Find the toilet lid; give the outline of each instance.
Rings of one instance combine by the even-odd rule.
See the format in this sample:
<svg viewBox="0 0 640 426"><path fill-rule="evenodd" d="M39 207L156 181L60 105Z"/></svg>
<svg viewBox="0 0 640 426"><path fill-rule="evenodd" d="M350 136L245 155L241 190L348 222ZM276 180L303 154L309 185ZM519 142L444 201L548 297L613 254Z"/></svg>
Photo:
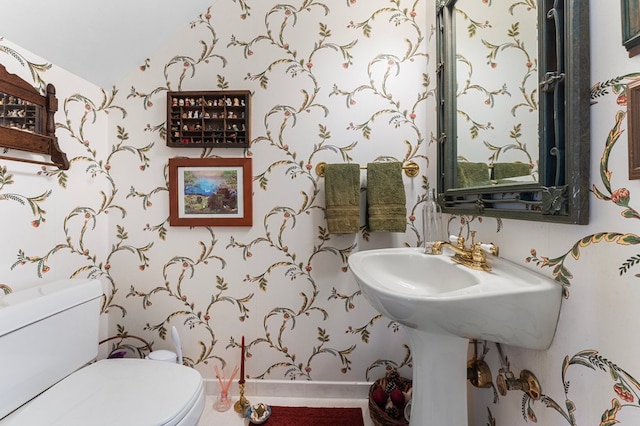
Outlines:
<svg viewBox="0 0 640 426"><path fill-rule="evenodd" d="M79 370L58 383L30 402L10 418L9 425L92 426L110 425L165 426L176 425L203 394L202 376L191 368L172 363L133 359L110 359L99 361Z"/></svg>

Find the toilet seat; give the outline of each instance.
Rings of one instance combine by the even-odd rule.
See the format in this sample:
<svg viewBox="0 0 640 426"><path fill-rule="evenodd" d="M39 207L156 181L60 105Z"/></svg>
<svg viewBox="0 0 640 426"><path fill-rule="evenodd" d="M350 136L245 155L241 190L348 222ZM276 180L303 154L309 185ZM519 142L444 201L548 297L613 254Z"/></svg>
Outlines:
<svg viewBox="0 0 640 426"><path fill-rule="evenodd" d="M42 425L53 426L97 426L108 425L155 426L196 425L204 407L204 391L202 376L193 369L176 364L138 359L108 359L99 361L77 371L56 384L0 422L2 426Z"/></svg>

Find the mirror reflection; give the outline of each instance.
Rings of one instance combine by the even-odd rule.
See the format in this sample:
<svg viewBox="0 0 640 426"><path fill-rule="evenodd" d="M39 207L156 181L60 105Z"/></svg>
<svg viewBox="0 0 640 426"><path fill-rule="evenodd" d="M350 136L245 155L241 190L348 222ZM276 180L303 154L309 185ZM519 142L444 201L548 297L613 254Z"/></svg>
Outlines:
<svg viewBox="0 0 640 426"><path fill-rule="evenodd" d="M479 2L475 0L458 0L454 3L453 24L455 30L457 125L457 178L456 187L462 188L523 182L537 182L539 149L538 140L538 60L537 9L535 0L512 2Z"/></svg>
<svg viewBox="0 0 640 426"><path fill-rule="evenodd" d="M579 224L588 223L590 127L589 122L590 91L589 22L589 3L582 0L436 0L438 115L438 197L445 213Z"/></svg>

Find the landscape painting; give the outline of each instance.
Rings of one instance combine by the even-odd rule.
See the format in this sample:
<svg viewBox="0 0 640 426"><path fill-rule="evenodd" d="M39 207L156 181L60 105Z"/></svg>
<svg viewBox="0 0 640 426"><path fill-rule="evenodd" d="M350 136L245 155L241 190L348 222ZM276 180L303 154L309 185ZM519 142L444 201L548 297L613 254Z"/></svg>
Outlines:
<svg viewBox="0 0 640 426"><path fill-rule="evenodd" d="M251 170L250 159L197 158L199 159L175 158L169 160L170 225L185 226L251 226Z"/></svg>

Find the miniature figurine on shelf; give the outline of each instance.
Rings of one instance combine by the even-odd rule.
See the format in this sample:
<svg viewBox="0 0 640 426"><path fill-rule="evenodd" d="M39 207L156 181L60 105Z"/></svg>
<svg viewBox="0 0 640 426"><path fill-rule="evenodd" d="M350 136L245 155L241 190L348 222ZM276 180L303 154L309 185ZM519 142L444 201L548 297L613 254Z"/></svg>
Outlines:
<svg viewBox="0 0 640 426"><path fill-rule="evenodd" d="M240 106L239 100L238 98L234 98L233 102L233 106Z"/></svg>
<svg viewBox="0 0 640 426"><path fill-rule="evenodd" d="M179 106L184 106L184 100L185 99L181 98L179 100Z"/></svg>
<svg viewBox="0 0 640 426"><path fill-rule="evenodd" d="M177 98L172 98L172 106L178 106L178 102Z"/></svg>
<svg viewBox="0 0 640 426"><path fill-rule="evenodd" d="M227 106L232 106L232 102L230 98L225 98L226 107Z"/></svg>

